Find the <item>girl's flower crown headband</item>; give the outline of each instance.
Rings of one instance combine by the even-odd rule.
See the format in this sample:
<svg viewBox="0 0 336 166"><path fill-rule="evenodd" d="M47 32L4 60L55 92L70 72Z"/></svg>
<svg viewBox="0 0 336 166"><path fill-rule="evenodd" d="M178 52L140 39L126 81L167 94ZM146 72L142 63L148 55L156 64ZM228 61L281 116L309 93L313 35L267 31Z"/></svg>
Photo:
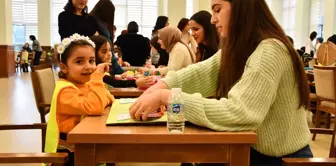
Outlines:
<svg viewBox="0 0 336 166"><path fill-rule="evenodd" d="M73 42L81 40L87 41L94 49L95 47L94 41L93 43L89 38L90 37L84 36L82 36L77 33L76 33L71 36L67 38L64 38L57 48L57 51L60 55L60 62L61 60L61 56L67 47Z"/></svg>

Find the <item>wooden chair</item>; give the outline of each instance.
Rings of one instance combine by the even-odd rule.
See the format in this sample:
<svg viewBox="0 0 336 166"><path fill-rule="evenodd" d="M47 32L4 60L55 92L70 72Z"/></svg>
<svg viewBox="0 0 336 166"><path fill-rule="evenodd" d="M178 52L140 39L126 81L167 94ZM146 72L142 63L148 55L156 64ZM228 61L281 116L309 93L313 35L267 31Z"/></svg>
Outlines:
<svg viewBox="0 0 336 166"><path fill-rule="evenodd" d="M31 77L33 90L34 92L35 100L38 111L40 115L41 123L46 123L46 121L45 117L50 111L51 102L55 85L55 80L53 71L51 66L47 64L43 64L45 65L37 65L32 67ZM44 143L46 131L45 129L42 129L42 139L43 143L42 148L44 151Z"/></svg>
<svg viewBox="0 0 336 166"><path fill-rule="evenodd" d="M0 163L52 163L56 166L63 166L65 162L69 161L68 160L68 154L66 153L0 153ZM28 129L29 130L34 129L38 129L45 130L47 125L44 123L40 123L38 124L18 125L0 125L0 131L7 130L24 130Z"/></svg>
<svg viewBox="0 0 336 166"><path fill-rule="evenodd" d="M316 116L315 127L318 128L320 127L321 113L321 111L331 114L336 114L336 67L315 66L314 71L314 75L316 91L317 99L317 105ZM325 129L330 132L324 133L322 134L330 134L334 135L332 137L330 149L330 157L334 156L335 157L336 157L334 145L335 143L335 136L336 126L334 123L334 129ZM317 133L320 133L318 132L314 132L313 130L313 141L315 138Z"/></svg>
<svg viewBox="0 0 336 166"><path fill-rule="evenodd" d="M331 143L329 158L284 158L282 159L283 163L282 165L285 166L335 166L336 164L336 141L335 141ZM310 129L311 133L330 134L334 135L332 137L333 141L335 138L335 134L336 134L335 130L313 128Z"/></svg>

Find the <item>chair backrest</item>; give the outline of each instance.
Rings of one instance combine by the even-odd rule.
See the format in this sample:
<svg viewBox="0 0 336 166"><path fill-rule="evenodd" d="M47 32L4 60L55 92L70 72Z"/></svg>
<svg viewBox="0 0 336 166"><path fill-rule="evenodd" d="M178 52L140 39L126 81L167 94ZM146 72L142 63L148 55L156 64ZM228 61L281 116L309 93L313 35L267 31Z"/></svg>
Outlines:
<svg viewBox="0 0 336 166"><path fill-rule="evenodd" d="M318 62L324 66L334 65L336 61L336 45L333 43L328 41L321 44L321 45L317 51L317 58Z"/></svg>
<svg viewBox="0 0 336 166"><path fill-rule="evenodd" d="M40 104L51 104L53 93L55 86L55 80L53 71L51 65L45 64L44 65L40 65L34 66L32 68L31 77L33 89L34 91L35 99L37 106Z"/></svg>
<svg viewBox="0 0 336 166"><path fill-rule="evenodd" d="M336 90L336 80L335 82L336 76L336 66L315 66L314 69L314 76L316 91L316 95L320 98L327 101L334 102L335 102Z"/></svg>

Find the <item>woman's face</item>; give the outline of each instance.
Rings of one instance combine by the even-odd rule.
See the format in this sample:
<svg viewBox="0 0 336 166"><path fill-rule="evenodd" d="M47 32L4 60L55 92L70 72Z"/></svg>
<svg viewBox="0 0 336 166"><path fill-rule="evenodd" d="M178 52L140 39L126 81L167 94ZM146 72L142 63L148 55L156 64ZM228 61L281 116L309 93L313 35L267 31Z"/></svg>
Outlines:
<svg viewBox="0 0 336 166"><path fill-rule="evenodd" d="M72 0L72 3L75 8L79 10L81 10L85 8L87 4L88 0Z"/></svg>
<svg viewBox="0 0 336 166"><path fill-rule="evenodd" d="M102 45L98 52L98 58L99 58L101 62L111 63L112 58L111 47L109 42L107 42L103 45Z"/></svg>
<svg viewBox="0 0 336 166"><path fill-rule="evenodd" d="M205 41L204 34L204 30L203 26L202 26L195 21L194 20L190 20L189 23L189 25L192 31L192 35L198 44L204 43Z"/></svg>
<svg viewBox="0 0 336 166"><path fill-rule="evenodd" d="M189 32L190 31L190 27L189 24L187 24L184 29L185 32Z"/></svg>
<svg viewBox="0 0 336 166"><path fill-rule="evenodd" d="M211 23L216 25L216 27L222 38L223 37L227 37L228 33L229 23L231 15L231 4L229 1L223 0L212 0L212 14Z"/></svg>

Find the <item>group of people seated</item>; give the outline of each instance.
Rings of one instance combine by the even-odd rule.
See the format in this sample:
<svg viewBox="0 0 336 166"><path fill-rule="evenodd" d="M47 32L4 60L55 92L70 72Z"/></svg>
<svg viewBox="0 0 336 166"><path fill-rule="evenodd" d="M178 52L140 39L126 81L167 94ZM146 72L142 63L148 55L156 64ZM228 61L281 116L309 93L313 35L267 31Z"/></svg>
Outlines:
<svg viewBox="0 0 336 166"><path fill-rule="evenodd" d="M181 88L183 92L181 96L184 101L185 118L191 123L218 131L253 131L257 133L259 142L251 147L250 156L251 166L271 165L280 166L282 157L295 157L308 158L313 157L309 144L310 133L305 115L309 102L308 81L304 79L305 72L300 58L282 29L276 21L264 0L235 1L217 0L212 0L212 15L206 11L196 12L190 19L182 18L177 27L169 26L169 19L164 16L158 17L150 39L138 34L139 28L138 24L133 21L128 24L127 31L115 39L114 16L115 7L110 0L100 0L89 14L85 1L75 0L69 0L63 12L59 14L59 31L62 41L57 49L60 66L59 80L56 85L48 122L45 152L67 151L73 157L73 151L70 146L60 148L59 139L66 139L66 135L80 122L83 116L102 115L105 107L110 106L115 101L113 95L106 88L106 83L115 87L133 87L145 85L149 85L153 82L151 77L146 75L135 80L117 80L115 75L123 75L126 71L120 66L144 66L143 70L156 70L165 77L145 91L132 105L129 109L130 117L135 120L146 120L149 113L155 111L162 105L168 105L169 98L172 93L171 88ZM114 52L114 45L121 51L117 56ZM73 165L73 158L70 158L68 165Z"/></svg>

